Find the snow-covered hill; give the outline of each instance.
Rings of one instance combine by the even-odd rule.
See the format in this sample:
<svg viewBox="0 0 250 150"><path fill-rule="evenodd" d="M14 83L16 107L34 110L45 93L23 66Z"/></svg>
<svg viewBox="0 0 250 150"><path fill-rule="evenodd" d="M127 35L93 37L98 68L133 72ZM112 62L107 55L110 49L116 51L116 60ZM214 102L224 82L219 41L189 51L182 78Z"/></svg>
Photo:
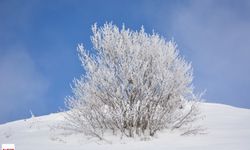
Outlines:
<svg viewBox="0 0 250 150"><path fill-rule="evenodd" d="M206 116L202 122L203 127L206 128L206 134L191 136L180 136L177 131L172 132L168 131L165 131L161 133L155 138L148 141L144 141L137 139L136 140L128 139L120 141L119 138L111 140L113 144L109 144L93 139L88 139L82 135L66 135L59 130L54 128L54 126L60 124L63 118L61 113L47 115L47 116L36 117L24 120L21 120L0 125L0 144L7 143L11 143L15 144L17 150L29 150L33 149L40 150L50 150L58 149L62 150L71 149L104 149L108 150L112 149L117 150L117 149L136 150L141 149L146 150L157 149L165 150L169 149L174 150L210 150L214 149L221 150L250 150L250 110L246 109L238 108L220 104L202 103L201 106L202 113Z"/></svg>

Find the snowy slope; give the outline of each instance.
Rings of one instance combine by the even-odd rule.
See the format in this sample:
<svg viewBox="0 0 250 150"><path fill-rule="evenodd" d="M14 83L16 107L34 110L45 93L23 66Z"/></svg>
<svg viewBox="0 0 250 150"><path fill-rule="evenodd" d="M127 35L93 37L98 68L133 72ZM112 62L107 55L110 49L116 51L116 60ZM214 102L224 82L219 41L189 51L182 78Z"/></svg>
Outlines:
<svg viewBox="0 0 250 150"><path fill-rule="evenodd" d="M121 149L132 149L136 150L141 149L147 150L156 149L160 149L164 150L168 149L181 150L179 149L192 150L210 150L214 149L221 150L250 150L250 110L238 108L220 104L202 103L201 106L202 113L206 116L202 122L203 125L206 129L207 134L192 136L180 136L178 132L165 131L161 133L155 138L149 141L143 141L138 139L134 140L129 139L121 141L117 139L113 139L111 145L94 139L88 139L82 135L63 135L61 131L55 130L54 126L60 124L63 118L61 113L21 120L0 125L0 144L7 143L14 143L16 147L16 150L28 150L33 149L40 150L61 149L59 150L74 149L103 149L107 150L114 149L114 150Z"/></svg>

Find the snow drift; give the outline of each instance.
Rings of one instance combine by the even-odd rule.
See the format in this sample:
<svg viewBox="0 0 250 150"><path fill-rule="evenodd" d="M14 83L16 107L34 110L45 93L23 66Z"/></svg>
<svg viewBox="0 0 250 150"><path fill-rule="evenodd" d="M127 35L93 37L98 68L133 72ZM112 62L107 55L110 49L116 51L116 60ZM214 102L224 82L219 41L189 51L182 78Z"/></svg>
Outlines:
<svg viewBox="0 0 250 150"><path fill-rule="evenodd" d="M227 150L249 150L250 146L249 142L250 136L250 110L246 109L238 108L220 104L202 103L200 107L202 114L206 116L203 120L199 121L205 129L206 133L193 136L180 136L179 132L166 130L159 133L153 138L149 140L145 140L128 138L121 139L116 137L108 136L109 143L97 140L98 139L89 139L82 134L67 134L54 127L60 125L63 121L62 113L52 114L46 116L34 117L27 119L12 122L0 125L0 144L9 143L15 144L17 150L31 149L44 150L61 149L59 150L74 149L128 149L160 149L164 150L169 149L180 149L201 150L199 149L208 150L214 149Z"/></svg>

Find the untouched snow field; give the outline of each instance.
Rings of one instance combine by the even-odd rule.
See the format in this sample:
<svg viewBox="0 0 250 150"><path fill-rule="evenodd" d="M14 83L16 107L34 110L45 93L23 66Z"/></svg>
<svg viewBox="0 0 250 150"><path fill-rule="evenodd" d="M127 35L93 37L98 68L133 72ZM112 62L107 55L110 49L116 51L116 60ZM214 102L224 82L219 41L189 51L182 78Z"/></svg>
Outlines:
<svg viewBox="0 0 250 150"><path fill-rule="evenodd" d="M28 119L16 121L0 125L0 144L9 143L15 144L16 150L29 150L33 149L40 150L50 150L87 149L89 150L94 149L117 150L121 149L128 150L134 149L135 150L141 149L142 150L186 150L250 150L250 110L246 109L238 108L220 104L204 103L200 105L202 114L206 117L200 122L206 130L205 129L206 134L192 136L182 136L176 131L164 131L148 141L137 139L127 139L120 140L119 138L109 137L111 144L107 144L106 142L102 142L96 139L88 139L83 135L65 135L63 131L57 130L54 126L59 124L64 120L61 113L47 115L47 116L36 117Z"/></svg>

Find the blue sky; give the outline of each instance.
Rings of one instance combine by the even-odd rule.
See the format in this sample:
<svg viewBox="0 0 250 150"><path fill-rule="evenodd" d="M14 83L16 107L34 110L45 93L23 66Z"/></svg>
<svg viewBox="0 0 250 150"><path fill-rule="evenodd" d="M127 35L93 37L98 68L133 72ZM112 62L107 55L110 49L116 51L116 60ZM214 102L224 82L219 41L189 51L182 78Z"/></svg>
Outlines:
<svg viewBox="0 0 250 150"><path fill-rule="evenodd" d="M152 0L139 1L99 0L67 0L40 0L0 0L0 108L0 123L30 117L30 110L36 115L42 115L55 112L64 107L64 98L71 94L70 84L74 78L77 78L84 72L77 57L76 49L77 43L83 43L89 50L91 47L90 37L91 33L90 26L97 21L98 26L110 21L121 27L123 23L128 27L134 30L140 29L141 25L144 25L146 32L156 31L167 39L174 39L178 45L181 53L188 61L191 61L194 69L194 83L197 92L207 91L203 97L208 102L223 103L239 107L250 108L250 100L249 96L250 88L250 1L246 0L240 0L236 1L232 0L206 0L202 1L196 0L187 0L183 1L177 0L168 1Z"/></svg>

